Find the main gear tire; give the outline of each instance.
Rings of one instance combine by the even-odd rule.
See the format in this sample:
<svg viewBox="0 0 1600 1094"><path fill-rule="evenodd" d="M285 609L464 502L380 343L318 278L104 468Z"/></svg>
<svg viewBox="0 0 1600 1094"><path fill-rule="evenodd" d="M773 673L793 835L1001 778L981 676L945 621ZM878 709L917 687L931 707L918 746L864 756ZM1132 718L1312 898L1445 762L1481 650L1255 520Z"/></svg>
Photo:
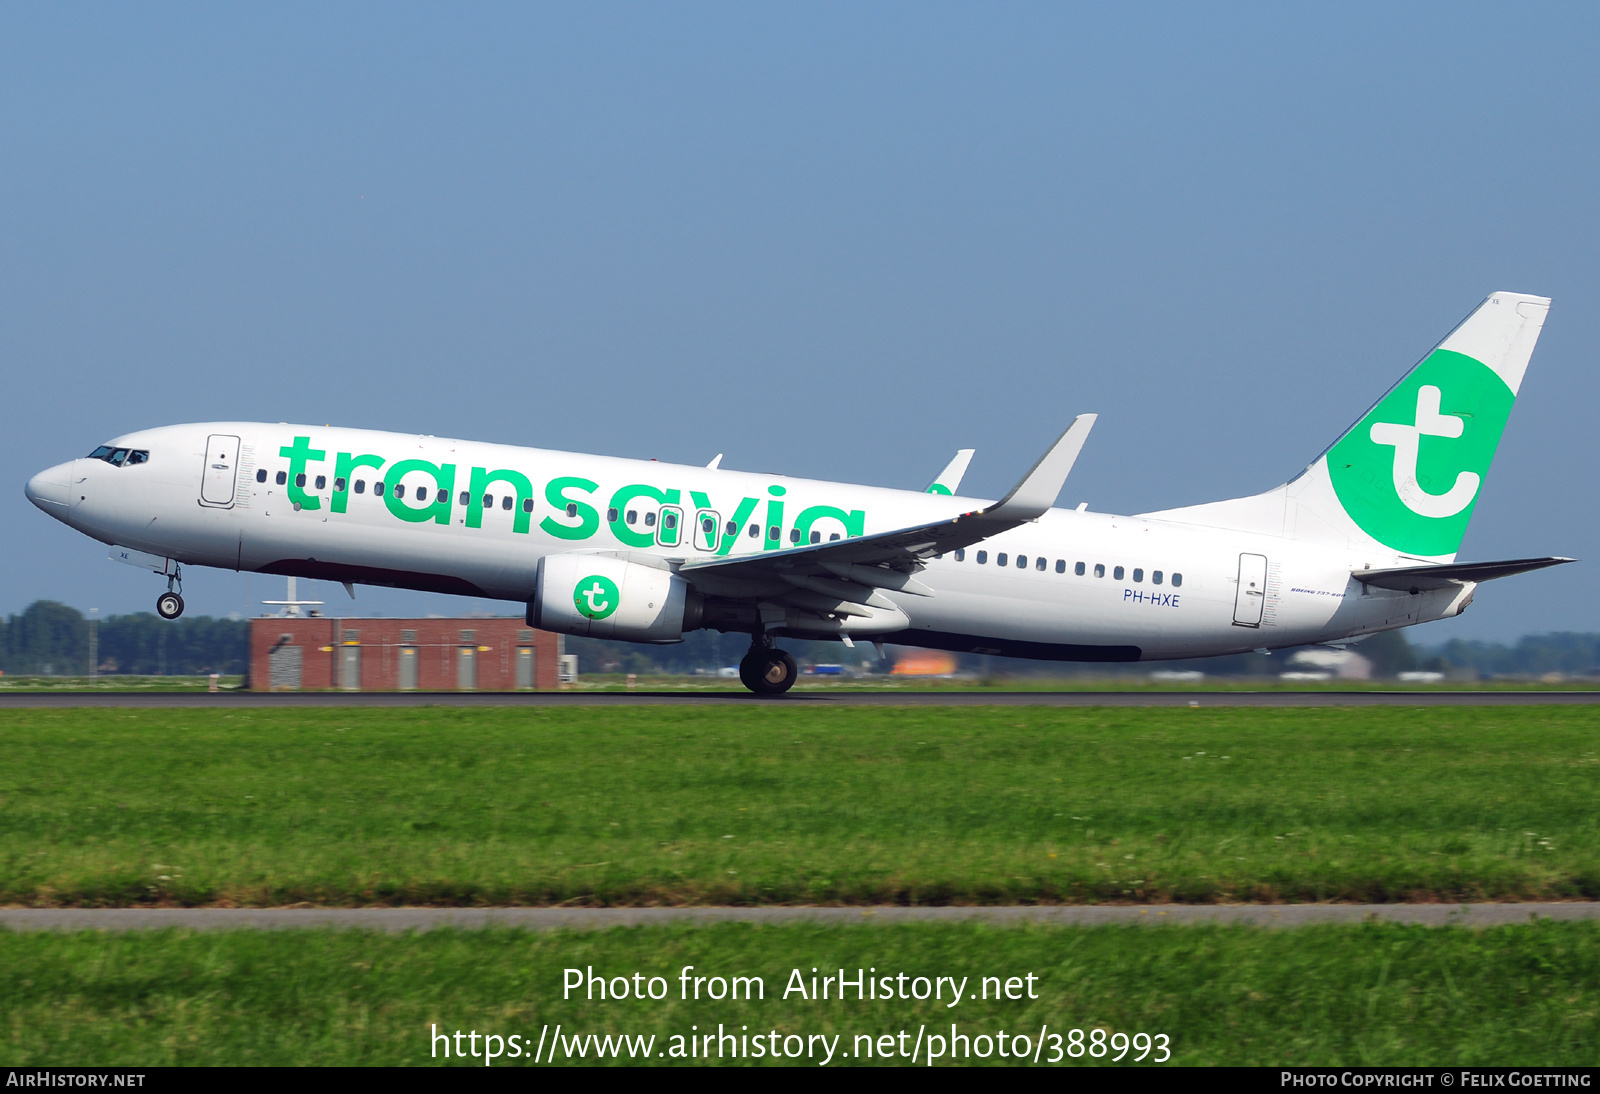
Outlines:
<svg viewBox="0 0 1600 1094"><path fill-rule="evenodd" d="M785 651L776 648L762 651L763 656L759 672L755 675L753 691L758 695L769 696L781 695L792 687L798 675L798 669L794 658Z"/></svg>
<svg viewBox="0 0 1600 1094"><path fill-rule="evenodd" d="M765 666L765 655L768 651L756 648L752 648L744 657L739 664L739 677L742 683L749 691L759 692L758 680Z"/></svg>

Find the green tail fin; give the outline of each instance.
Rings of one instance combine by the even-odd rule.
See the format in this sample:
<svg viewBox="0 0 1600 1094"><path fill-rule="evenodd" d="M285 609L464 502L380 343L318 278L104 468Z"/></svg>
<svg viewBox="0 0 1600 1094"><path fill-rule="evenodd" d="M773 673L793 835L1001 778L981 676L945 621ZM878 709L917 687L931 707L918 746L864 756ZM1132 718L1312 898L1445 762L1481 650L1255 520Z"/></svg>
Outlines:
<svg viewBox="0 0 1600 1094"><path fill-rule="evenodd" d="M1548 298L1502 292L1492 294L1293 481L1266 494L1145 515L1183 522L1261 532L1355 548L1387 548L1397 554L1436 561L1451 560L1459 548L1549 308Z"/></svg>

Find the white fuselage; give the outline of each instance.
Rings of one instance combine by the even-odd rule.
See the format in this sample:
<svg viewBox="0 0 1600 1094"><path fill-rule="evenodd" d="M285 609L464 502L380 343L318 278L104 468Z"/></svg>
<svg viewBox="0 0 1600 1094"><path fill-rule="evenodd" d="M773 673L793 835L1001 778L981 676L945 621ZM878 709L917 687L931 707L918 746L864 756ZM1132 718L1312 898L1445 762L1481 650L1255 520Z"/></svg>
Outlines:
<svg viewBox="0 0 1600 1094"><path fill-rule="evenodd" d="M36 475L28 493L43 510L99 541L195 565L450 592L515 602L530 598L540 557L565 552L607 552L669 560L739 556L911 526L979 509L983 500L726 470L354 429L246 423L207 423L145 430L116 439L111 445L150 453L146 462L124 466L83 458ZM1457 614L1470 598L1471 586L1417 594L1370 589L1351 578L1351 571L1408 564L1401 555L1146 518L1054 509L1039 519L960 552L931 559L918 577L935 595L886 594L909 618L909 627L881 637L897 643L1066 660L1119 660L1191 657L1324 642ZM1263 588L1241 588L1241 576L1264 572Z"/></svg>

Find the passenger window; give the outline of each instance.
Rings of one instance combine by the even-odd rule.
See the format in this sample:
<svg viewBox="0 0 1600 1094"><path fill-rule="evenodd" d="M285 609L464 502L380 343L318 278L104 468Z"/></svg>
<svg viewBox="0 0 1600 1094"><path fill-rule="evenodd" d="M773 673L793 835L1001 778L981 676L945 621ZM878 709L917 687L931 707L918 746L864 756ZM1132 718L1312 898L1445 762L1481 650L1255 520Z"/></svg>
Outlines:
<svg viewBox="0 0 1600 1094"><path fill-rule="evenodd" d="M265 483L268 477L266 469L258 469L256 476L256 481L259 483Z"/></svg>
<svg viewBox="0 0 1600 1094"><path fill-rule="evenodd" d="M656 512L652 511L645 514L645 527L655 527L657 516Z"/></svg>
<svg viewBox="0 0 1600 1094"><path fill-rule="evenodd" d="M1055 572L1059 574L1064 574L1066 571L1066 563L1064 559L1057 559L1055 565Z"/></svg>
<svg viewBox="0 0 1600 1094"><path fill-rule="evenodd" d="M840 539L840 533L831 533L829 537L830 542L835 541Z"/></svg>
<svg viewBox="0 0 1600 1094"><path fill-rule="evenodd" d="M1003 567L1008 565L1008 553L1002 552L997 554L996 559L996 565Z"/></svg>
<svg viewBox="0 0 1600 1094"><path fill-rule="evenodd" d="M1172 575L1171 583L1173 587L1181 587L1183 580L1183 574L1174 572Z"/></svg>
<svg viewBox="0 0 1600 1094"><path fill-rule="evenodd" d="M281 470L275 475L275 483L280 486L285 485L287 481L287 473Z"/></svg>
<svg viewBox="0 0 1600 1094"><path fill-rule="evenodd" d="M450 495L447 490L441 488L437 491L436 500L436 504L446 504ZM423 497L423 494L419 487L419 497Z"/></svg>
<svg viewBox="0 0 1600 1094"><path fill-rule="evenodd" d="M1036 570L1043 573L1047 568L1047 561L1043 556L1039 556L1036 560L1035 565Z"/></svg>
<svg viewBox="0 0 1600 1094"><path fill-rule="evenodd" d="M1124 579L1125 571L1124 567L1119 565L1114 568L1113 575L1114 580L1120 581Z"/></svg>
<svg viewBox="0 0 1600 1094"><path fill-rule="evenodd" d="M799 528L793 528L790 532L790 539L791 543L798 543L801 535Z"/></svg>
<svg viewBox="0 0 1600 1094"><path fill-rule="evenodd" d="M307 476L303 473L296 475L295 481L295 485L300 488L305 488L307 481Z"/></svg>
<svg viewBox="0 0 1600 1094"><path fill-rule="evenodd" d="M1141 568L1135 568L1132 572L1132 579L1134 583L1139 583L1143 582L1144 572Z"/></svg>
<svg viewBox="0 0 1600 1094"><path fill-rule="evenodd" d="M619 517L619 512L617 508L613 507L607 510L607 522L613 524L617 522Z"/></svg>
<svg viewBox="0 0 1600 1094"><path fill-rule="evenodd" d="M493 509L493 496L488 494L482 495L481 506L484 509Z"/></svg>
<svg viewBox="0 0 1600 1094"><path fill-rule="evenodd" d="M471 497L470 492L464 490L459 493L459 504L463 507L470 505Z"/></svg>
<svg viewBox="0 0 1600 1094"><path fill-rule="evenodd" d="M533 513L534 505L533 499L529 498L523 500L522 507L523 511L527 513Z"/></svg>
<svg viewBox="0 0 1600 1094"><path fill-rule="evenodd" d="M374 495L380 497L385 494L386 484L380 480L374 483L373 491Z"/></svg>
<svg viewBox="0 0 1600 1094"><path fill-rule="evenodd" d="M1075 563L1074 570L1075 576L1084 576L1086 568L1085 563L1081 561Z"/></svg>
<svg viewBox="0 0 1600 1094"><path fill-rule="evenodd" d="M751 538L756 538L760 535L759 526L755 524L748 525L748 536Z"/></svg>
<svg viewBox="0 0 1600 1094"><path fill-rule="evenodd" d="M1153 584L1158 585L1163 584L1163 572L1159 570L1154 570L1151 575Z"/></svg>
<svg viewBox="0 0 1600 1094"><path fill-rule="evenodd" d="M1094 566L1093 573L1096 578L1105 578L1105 565L1096 563Z"/></svg>
<svg viewBox="0 0 1600 1094"><path fill-rule="evenodd" d="M959 548L954 551L954 557L955 561L960 562L965 560L965 548Z"/></svg>
<svg viewBox="0 0 1600 1094"><path fill-rule="evenodd" d="M817 544L821 542L821 533L817 531L810 532L809 542L812 544Z"/></svg>
<svg viewBox="0 0 1600 1094"><path fill-rule="evenodd" d="M724 534L728 536L733 536L737 535L738 529L737 523L731 520L726 523Z"/></svg>
<svg viewBox="0 0 1600 1094"><path fill-rule="evenodd" d="M578 514L578 507L576 503L569 503L566 507L566 515L570 518L575 518Z"/></svg>
<svg viewBox="0 0 1600 1094"><path fill-rule="evenodd" d="M318 475L315 480L315 489L320 491L326 488L326 475Z"/></svg>
<svg viewBox="0 0 1600 1094"><path fill-rule="evenodd" d="M336 477L334 481L334 486L335 492L346 492L347 480L342 477Z"/></svg>
<svg viewBox="0 0 1600 1094"><path fill-rule="evenodd" d="M394 497L402 499L406 496L406 488L402 482L394 487Z"/></svg>
<svg viewBox="0 0 1600 1094"><path fill-rule="evenodd" d="M355 493L360 494L364 493L366 485L364 480L356 480L355 485Z"/></svg>
<svg viewBox="0 0 1600 1094"><path fill-rule="evenodd" d="M637 524L638 514L637 510L627 510L625 516L625 522L629 525Z"/></svg>
<svg viewBox="0 0 1600 1094"><path fill-rule="evenodd" d="M715 534L716 524L714 519L708 517L702 520L702 531L708 538Z"/></svg>
<svg viewBox="0 0 1600 1094"><path fill-rule="evenodd" d="M979 550L976 554L976 560L977 564L986 564L988 560L987 550Z"/></svg>
<svg viewBox="0 0 1600 1094"><path fill-rule="evenodd" d="M677 523L677 514L672 512L663 513L662 519L663 527L668 530L676 529Z"/></svg>
<svg viewBox="0 0 1600 1094"><path fill-rule="evenodd" d="M1028 557L1020 554L1016 558L1016 566L1020 569L1027 569Z"/></svg>
<svg viewBox="0 0 1600 1094"><path fill-rule="evenodd" d="M768 539L772 541L778 541L781 537L781 530L779 526L770 526L768 530Z"/></svg>
<svg viewBox="0 0 1600 1094"><path fill-rule="evenodd" d="M502 497L501 509L505 511L510 511L514 508L515 500L513 496L508 495Z"/></svg>

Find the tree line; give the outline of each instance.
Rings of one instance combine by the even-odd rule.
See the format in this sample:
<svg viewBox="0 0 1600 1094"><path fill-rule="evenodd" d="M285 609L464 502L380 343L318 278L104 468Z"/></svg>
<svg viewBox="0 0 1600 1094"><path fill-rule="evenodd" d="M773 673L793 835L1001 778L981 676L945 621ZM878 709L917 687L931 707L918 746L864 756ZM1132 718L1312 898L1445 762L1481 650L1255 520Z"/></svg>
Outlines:
<svg viewBox="0 0 1600 1094"><path fill-rule="evenodd" d="M102 674L243 674L249 655L249 621L201 616L166 622L150 612L102 618L96 627L99 670ZM1371 661L1378 677L1418 668L1483 678L1499 676L1588 675L1600 674L1600 634L1565 632L1525 636L1512 644L1458 639L1433 647L1412 646L1401 631L1385 632L1352 647ZM89 621L75 607L40 599L20 614L0 618L0 670L7 674L88 675ZM749 645L745 635L693 632L680 644L662 647L568 637L566 650L579 655L581 672L689 672L735 665ZM1167 667L1194 667L1213 675L1271 675L1283 668L1284 656L1245 655L1167 663ZM866 642L849 651L837 643L787 641L783 645L805 662L874 663L880 672L889 668ZM964 671L1015 673L1057 673L1086 667L964 655L958 659ZM1147 672L1152 663L1122 668ZM1091 666L1098 671L1114 670L1114 666Z"/></svg>
<svg viewBox="0 0 1600 1094"><path fill-rule="evenodd" d="M165 621L151 612L101 618L96 625L97 655L100 673L146 675L241 674L246 671L249 653L249 622L242 620L218 619L204 616ZM89 622L81 611L57 601L36 601L21 613L0 619L0 670L7 674L84 676L89 672Z"/></svg>

